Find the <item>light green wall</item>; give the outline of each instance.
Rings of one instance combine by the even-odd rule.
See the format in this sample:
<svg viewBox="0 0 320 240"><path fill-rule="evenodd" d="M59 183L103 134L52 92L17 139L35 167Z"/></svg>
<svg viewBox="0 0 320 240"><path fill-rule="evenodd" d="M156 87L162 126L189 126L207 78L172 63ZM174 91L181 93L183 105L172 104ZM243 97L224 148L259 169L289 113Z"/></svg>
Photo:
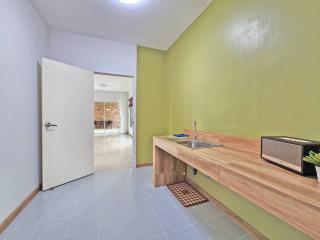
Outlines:
<svg viewBox="0 0 320 240"><path fill-rule="evenodd" d="M137 163L140 164L148 163L152 162L152 137L158 135L165 135L168 131L168 111L165 94L166 94L165 87L165 52L148 48L138 47L138 59L137 82Z"/></svg>
<svg viewBox="0 0 320 240"><path fill-rule="evenodd" d="M163 53L155 54L162 61L152 61L154 54L149 55L146 50L139 50L140 74L144 79L140 84L141 89L150 89L155 92L146 93L145 99L156 99L156 107L149 105L148 110L140 119L147 121L138 123L138 127L150 126L145 136L138 140L138 162L151 161L151 135L158 135L166 130L171 133L180 132L185 128L190 128L193 120L197 120L199 129L256 138L262 135L288 135L314 139L320 139L319 131L317 127L320 121L319 91L320 87L320 1L314 0L295 1L289 0L214 0L205 12L197 19L165 54L165 77L160 73L163 66ZM245 220L271 239L288 240L308 239L307 236L215 182L200 174L195 177L189 175L193 180ZM163 117L151 126L147 119L158 113L157 108L164 112L168 109L168 125ZM147 79L156 74L162 75L158 79L161 91L152 86L141 86L142 82L150 83ZM144 100L139 103L147 104ZM145 145L139 147L139 143ZM165 98L161 100L160 95Z"/></svg>
<svg viewBox="0 0 320 240"><path fill-rule="evenodd" d="M320 1L310 0L301 1L283 0L214 0L205 12L197 19L168 51L166 57L166 77L169 89L170 116L169 127L171 133L190 127L193 119L197 120L199 128L206 131L214 131L249 137L259 137L263 135L288 135L316 139L320 139L319 131L317 127L320 121L320 108L319 104L320 88ZM192 179L245 220L271 239L308 239L305 235L213 181L200 174L196 177L189 175Z"/></svg>
<svg viewBox="0 0 320 240"><path fill-rule="evenodd" d="M170 49L167 55L167 75L170 88L170 128L171 132L190 127L193 119L197 119L199 128L208 131L214 131L252 137L258 137L265 135L281 134L316 139L320 139L320 135L317 127L320 121L320 23L320 1L312 0L297 1L287 0L215 0L206 11L183 35Z"/></svg>
<svg viewBox="0 0 320 240"><path fill-rule="evenodd" d="M292 227L281 220L275 217L269 213L255 205L251 203L239 195L224 187L220 184L208 178L199 172L196 176L192 176L191 168L188 168L188 172L187 174L190 178L204 189L216 199L225 205L229 209L235 213L253 227L269 239L274 240L312 240L304 234L298 230Z"/></svg>

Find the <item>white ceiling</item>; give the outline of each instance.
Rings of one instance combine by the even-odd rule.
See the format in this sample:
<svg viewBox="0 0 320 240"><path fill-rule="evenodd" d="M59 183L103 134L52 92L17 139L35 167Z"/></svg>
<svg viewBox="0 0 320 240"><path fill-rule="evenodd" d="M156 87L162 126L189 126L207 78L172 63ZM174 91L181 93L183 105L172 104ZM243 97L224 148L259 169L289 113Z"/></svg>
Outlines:
<svg viewBox="0 0 320 240"><path fill-rule="evenodd" d="M95 74L94 77L94 90L97 91L119 92L128 92L130 97L132 95L133 83L133 79L130 77L115 76L111 75L107 75Z"/></svg>
<svg viewBox="0 0 320 240"><path fill-rule="evenodd" d="M165 50L169 48L183 32L204 10L212 0L141 0L136 4L125 4L118 0L32 0L33 4L49 27L61 30L84 34L138 45L148 47Z"/></svg>

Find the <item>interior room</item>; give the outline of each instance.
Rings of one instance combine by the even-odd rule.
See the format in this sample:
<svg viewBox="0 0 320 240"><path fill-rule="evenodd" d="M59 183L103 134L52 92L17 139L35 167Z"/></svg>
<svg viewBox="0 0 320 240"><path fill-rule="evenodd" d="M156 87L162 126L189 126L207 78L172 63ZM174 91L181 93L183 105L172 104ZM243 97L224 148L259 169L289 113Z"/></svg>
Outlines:
<svg viewBox="0 0 320 240"><path fill-rule="evenodd" d="M320 121L319 95L320 81L320 2L311 0L69 0L2 0L0 4L0 102L2 109L0 123L0 240L246 240L259 239L282 240L303 240L320 239L320 137L317 126Z"/></svg>
<svg viewBox="0 0 320 240"><path fill-rule="evenodd" d="M134 122L132 118L133 104L131 104L133 97L133 78L131 77L106 74L95 74L94 77L94 166L96 170L100 170L120 168L129 168L132 166L133 144L133 131L132 131Z"/></svg>

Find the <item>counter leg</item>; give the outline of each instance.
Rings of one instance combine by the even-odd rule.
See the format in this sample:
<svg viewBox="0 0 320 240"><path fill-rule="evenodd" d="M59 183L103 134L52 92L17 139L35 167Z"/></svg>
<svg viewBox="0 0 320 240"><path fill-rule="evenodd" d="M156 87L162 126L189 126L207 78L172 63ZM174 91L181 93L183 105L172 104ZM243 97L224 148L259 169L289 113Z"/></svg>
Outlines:
<svg viewBox="0 0 320 240"><path fill-rule="evenodd" d="M168 153L155 145L153 147L153 183L155 187L173 184L183 182L186 180L187 164L186 164Z"/></svg>

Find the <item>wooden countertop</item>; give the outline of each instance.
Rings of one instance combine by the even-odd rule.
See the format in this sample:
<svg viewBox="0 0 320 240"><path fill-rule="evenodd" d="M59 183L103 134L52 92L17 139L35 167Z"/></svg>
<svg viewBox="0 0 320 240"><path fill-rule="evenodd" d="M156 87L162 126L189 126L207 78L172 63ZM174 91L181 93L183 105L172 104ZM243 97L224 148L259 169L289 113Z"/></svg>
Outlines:
<svg viewBox="0 0 320 240"><path fill-rule="evenodd" d="M199 138L212 142L223 144L225 146L206 149L202 149L192 150L178 144L163 137L154 137L154 145L189 165L196 168L201 172L205 174L263 208L315 238L320 239L320 185L315 178L304 177L267 162L260 158L260 141L231 136L215 133L209 133L199 132Z"/></svg>

